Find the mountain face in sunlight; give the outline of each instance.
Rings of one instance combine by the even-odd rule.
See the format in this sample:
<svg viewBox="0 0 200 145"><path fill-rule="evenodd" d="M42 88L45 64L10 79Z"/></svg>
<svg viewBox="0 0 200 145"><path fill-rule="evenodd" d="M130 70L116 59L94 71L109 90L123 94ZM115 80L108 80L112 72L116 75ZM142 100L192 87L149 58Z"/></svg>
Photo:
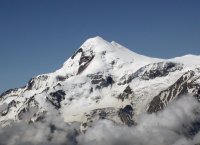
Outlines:
<svg viewBox="0 0 200 145"><path fill-rule="evenodd" d="M199 142L198 137L198 133L200 126L199 113L200 89L200 56L189 55L168 59L153 58L135 53L115 42L108 42L100 37L87 39L80 47L63 65L60 69L48 74L44 74L31 78L24 87L9 90L0 95L0 125L3 129L0 132L0 139L6 144L22 144L28 143L33 144L75 144L88 145L92 144L105 145L134 145L142 145L148 144L152 145L189 144L195 144ZM38 134L40 132L37 139L29 138L35 134ZM117 136L121 136L122 133L128 136L119 139ZM106 129L110 131L107 135L103 133ZM157 138L154 142L149 142L151 138ZM13 129L16 130L16 134L9 131ZM20 142L19 138L27 139ZM158 139L156 135L163 137ZM9 134L7 138L3 135ZM132 138L136 139L133 141L129 140ZM20 132L17 137L17 130ZM28 132L27 129L34 130ZM12 140L10 138L17 138Z"/></svg>

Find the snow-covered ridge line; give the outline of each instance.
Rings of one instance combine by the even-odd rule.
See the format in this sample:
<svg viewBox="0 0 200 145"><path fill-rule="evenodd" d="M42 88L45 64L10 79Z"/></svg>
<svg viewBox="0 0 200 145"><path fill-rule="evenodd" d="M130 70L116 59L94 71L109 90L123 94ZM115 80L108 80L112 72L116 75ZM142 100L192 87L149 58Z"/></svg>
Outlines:
<svg viewBox="0 0 200 145"><path fill-rule="evenodd" d="M100 37L96 37L88 39L80 47L63 65L60 69L48 74L38 75L30 80L25 87L8 91L2 94L0 100L0 106L4 106L0 111L0 123L7 124L9 120L13 120L18 121L22 119L27 112L34 108L34 115L29 119L35 121L51 109L57 109L64 118L66 122L72 122L76 121L81 122L103 118L109 119L119 123L134 124L132 118L136 119L138 115L146 110L150 103L154 105L151 110L156 110L155 102L160 103L156 100L161 100L160 105L165 106L170 102L166 102L167 99L162 97L164 96L175 99L180 94L184 94L185 90L181 91L183 87L187 88L185 92L198 96L200 88L198 87L200 83L199 77L200 71L200 56L189 55L170 59L165 59L153 58L138 54L113 41L112 42L108 42ZM183 75L189 71L193 71L192 78L196 80L192 83L183 81ZM177 81L181 79L181 83ZM93 118L88 118L92 116Z"/></svg>

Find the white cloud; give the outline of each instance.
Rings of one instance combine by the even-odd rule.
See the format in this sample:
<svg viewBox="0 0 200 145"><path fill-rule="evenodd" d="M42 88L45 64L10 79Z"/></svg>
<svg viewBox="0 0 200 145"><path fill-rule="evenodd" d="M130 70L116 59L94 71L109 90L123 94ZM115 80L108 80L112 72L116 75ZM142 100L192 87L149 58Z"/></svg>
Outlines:
<svg viewBox="0 0 200 145"><path fill-rule="evenodd" d="M48 115L45 120L32 124L28 124L23 122L15 124L13 126L4 128L0 130L0 144L7 145L73 145L193 145L200 142L200 132L193 138L189 138L185 137L185 133L188 131L189 125L197 119L196 113L200 111L199 103L192 97L186 96L168 106L165 110L160 112L156 114L143 114L139 117L137 126L129 127L124 125L114 124L113 122L106 120L99 121L94 123L94 125L83 134L78 135L74 128L79 127L76 124L72 125L67 125L59 115L55 113Z"/></svg>
<svg viewBox="0 0 200 145"><path fill-rule="evenodd" d="M78 139L81 144L82 145L139 145L189 145L195 143L191 140L186 138L184 133L187 131L184 126L189 126L189 124L197 119L195 113L196 111L200 111L199 104L193 97L186 96L181 99L175 102L169 106L163 111L156 114L142 114L139 118L138 122L139 122L137 126L133 127L129 127L121 125L116 125L111 122L106 120L98 122L83 135L79 136ZM199 137L199 133L195 138L195 139ZM194 141L197 142L199 141Z"/></svg>

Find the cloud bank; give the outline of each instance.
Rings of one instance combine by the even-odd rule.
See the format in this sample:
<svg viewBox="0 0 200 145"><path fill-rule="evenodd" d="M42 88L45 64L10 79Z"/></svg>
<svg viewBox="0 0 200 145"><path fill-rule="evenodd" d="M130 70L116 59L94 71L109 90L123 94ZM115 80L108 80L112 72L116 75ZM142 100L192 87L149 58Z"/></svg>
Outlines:
<svg viewBox="0 0 200 145"><path fill-rule="evenodd" d="M197 129L200 127L199 122L200 104L193 98L195 97L185 96L171 104L164 110L159 112L156 114L142 114L138 119L138 123L136 126L130 127L123 125L116 124L111 121L107 120L102 120L94 123L92 127L88 129L85 133L78 133L79 124L73 124L69 125L64 122L62 118L56 113L48 115L43 121L35 123L28 124L23 122L11 125L13 126L0 129L0 145L195 145L200 142L200 134Z"/></svg>

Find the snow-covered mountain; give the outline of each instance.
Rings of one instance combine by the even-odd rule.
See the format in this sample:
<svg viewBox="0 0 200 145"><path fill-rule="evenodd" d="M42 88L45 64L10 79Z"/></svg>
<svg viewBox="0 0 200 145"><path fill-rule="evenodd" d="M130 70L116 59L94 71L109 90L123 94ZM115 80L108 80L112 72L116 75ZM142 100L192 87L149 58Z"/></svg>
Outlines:
<svg viewBox="0 0 200 145"><path fill-rule="evenodd" d="M102 119L107 119L117 123L124 124L131 126L137 123L138 115L145 112L152 113L163 109L174 100L185 94L189 94L200 100L200 56L188 55L171 59L161 59L148 57L135 53L115 42L108 42L99 37L95 37L87 40L63 65L60 69L52 73L44 74L34 77L22 88L14 89L9 90L0 95L0 122L1 126L5 126L14 121L26 120L30 122L41 120L48 111L57 110L67 123L76 122L80 122L82 131L86 130L94 121Z"/></svg>

